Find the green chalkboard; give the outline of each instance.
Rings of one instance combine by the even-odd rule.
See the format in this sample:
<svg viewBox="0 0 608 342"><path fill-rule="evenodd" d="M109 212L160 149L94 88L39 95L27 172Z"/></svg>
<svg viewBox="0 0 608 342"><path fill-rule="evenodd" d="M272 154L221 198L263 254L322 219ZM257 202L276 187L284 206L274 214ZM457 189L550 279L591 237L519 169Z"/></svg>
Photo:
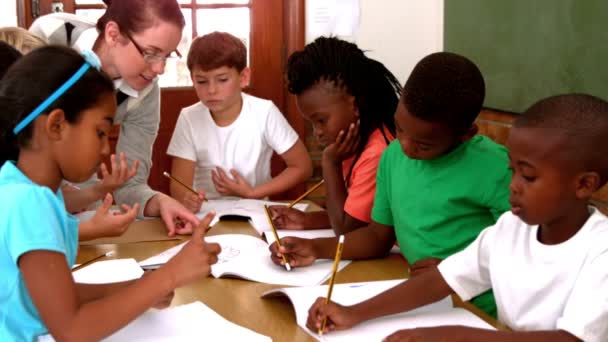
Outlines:
<svg viewBox="0 0 608 342"><path fill-rule="evenodd" d="M541 98L552 95L570 92L582 92L608 99L608 0L444 0L444 50L459 53L473 60L480 68L486 80L486 100L484 106L491 108L519 113Z"/></svg>

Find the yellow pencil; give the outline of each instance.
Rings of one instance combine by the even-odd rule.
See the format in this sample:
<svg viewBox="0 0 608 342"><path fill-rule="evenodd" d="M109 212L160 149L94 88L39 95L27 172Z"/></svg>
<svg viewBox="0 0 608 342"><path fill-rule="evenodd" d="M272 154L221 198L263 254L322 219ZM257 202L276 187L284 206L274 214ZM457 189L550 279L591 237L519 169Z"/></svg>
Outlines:
<svg viewBox="0 0 608 342"><path fill-rule="evenodd" d="M340 235L337 247L331 275L329 283L327 296L325 300L325 304L328 304L331 298L332 293L335 280L335 276L337 272L338 265L340 261L344 243L344 235ZM321 326L318 332L319 335L322 335L326 325L327 318L325 317L322 322Z"/></svg>
<svg viewBox="0 0 608 342"><path fill-rule="evenodd" d="M263 205L269 224L271 224L270 225L278 247L280 248L281 247L280 240L278 236L277 232L270 215L268 208L266 204ZM291 270L291 267L287 261L285 255L282 255L282 257L286 270L289 271Z"/></svg>
<svg viewBox="0 0 608 342"><path fill-rule="evenodd" d="M187 185L178 179L171 175L167 172L166 171L162 174L166 177L174 181L175 181L190 191L194 194L198 196L199 194L198 192L191 187ZM207 201L207 197L202 200Z"/></svg>
<svg viewBox="0 0 608 342"><path fill-rule="evenodd" d="M311 193L321 186L324 182L323 178L321 181L316 184L303 194L295 200L291 202L288 206L288 208L291 208L296 204L306 197Z"/></svg>
<svg viewBox="0 0 608 342"><path fill-rule="evenodd" d="M73 267L71 271L73 272L80 269L85 267L98 260L104 257L108 257L113 255L115 253L112 251L110 251L103 254L97 256L82 263L77 266Z"/></svg>

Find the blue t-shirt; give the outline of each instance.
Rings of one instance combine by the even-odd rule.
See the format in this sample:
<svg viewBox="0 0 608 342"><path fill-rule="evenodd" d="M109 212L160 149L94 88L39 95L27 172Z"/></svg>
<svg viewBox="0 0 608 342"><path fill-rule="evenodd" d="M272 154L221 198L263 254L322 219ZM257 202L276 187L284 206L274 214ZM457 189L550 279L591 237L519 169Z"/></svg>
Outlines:
<svg viewBox="0 0 608 342"><path fill-rule="evenodd" d="M33 304L18 266L19 257L28 252L36 250L56 251L65 255L69 267L74 266L78 245L78 220L66 212L63 197L60 191L53 193L51 189L34 183L17 168L13 162L6 162L0 170L0 245L0 315L0 341L33 341L40 335L47 334L47 329L42 321L36 308Z"/></svg>

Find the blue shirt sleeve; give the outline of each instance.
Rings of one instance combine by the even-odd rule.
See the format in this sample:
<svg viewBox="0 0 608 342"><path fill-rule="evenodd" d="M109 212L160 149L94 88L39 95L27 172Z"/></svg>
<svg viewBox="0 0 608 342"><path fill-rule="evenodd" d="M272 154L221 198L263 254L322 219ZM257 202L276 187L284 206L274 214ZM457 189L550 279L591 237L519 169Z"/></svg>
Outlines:
<svg viewBox="0 0 608 342"><path fill-rule="evenodd" d="M67 214L63 205L50 189L42 187L28 187L23 191L17 194L13 200L14 205L7 219L8 225L6 232L6 242L10 257L17 264L19 257L27 252L38 250L56 251L67 256L69 242L66 235L67 228Z"/></svg>

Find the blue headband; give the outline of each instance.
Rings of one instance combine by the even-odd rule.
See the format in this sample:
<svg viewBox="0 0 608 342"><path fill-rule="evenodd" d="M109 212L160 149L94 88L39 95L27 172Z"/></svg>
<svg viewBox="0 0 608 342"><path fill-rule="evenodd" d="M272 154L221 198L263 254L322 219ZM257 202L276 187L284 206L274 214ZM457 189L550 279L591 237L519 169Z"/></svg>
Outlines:
<svg viewBox="0 0 608 342"><path fill-rule="evenodd" d="M12 131L16 135L35 119L54 102L77 82L91 66L98 70L101 68L101 63L97 55L92 51L86 50L81 53L86 62L62 85L20 122L16 126Z"/></svg>

